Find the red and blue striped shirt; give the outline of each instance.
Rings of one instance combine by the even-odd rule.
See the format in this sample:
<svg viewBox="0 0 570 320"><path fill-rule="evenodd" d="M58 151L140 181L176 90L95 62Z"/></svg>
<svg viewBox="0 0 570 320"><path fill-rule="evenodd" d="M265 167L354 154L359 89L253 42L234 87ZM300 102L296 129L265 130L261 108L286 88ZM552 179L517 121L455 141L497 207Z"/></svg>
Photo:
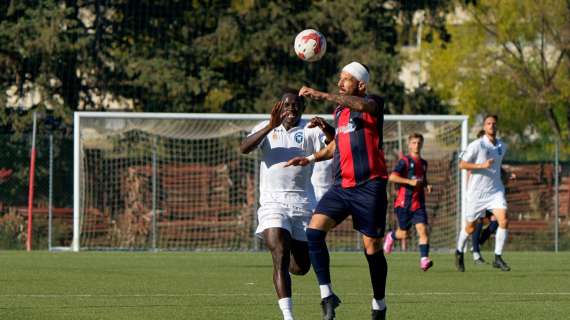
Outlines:
<svg viewBox="0 0 570 320"><path fill-rule="evenodd" d="M384 103L383 99L377 96L367 96L375 101L378 107L377 112L373 114L366 112L357 112L343 106L337 106L335 113L335 121L337 126L337 130L335 138L336 144L336 148L333 158L333 167L335 180L335 184L340 185L344 188L349 188L357 186L374 179L387 179L387 173L383 149L383 139Z"/></svg>
<svg viewBox="0 0 570 320"><path fill-rule="evenodd" d="M394 203L394 208L405 208L414 211L421 209L425 209L425 199L424 186L427 185L427 161L421 158L415 158L410 155L399 160L393 172L399 176L404 178L421 180L422 184L414 187L407 185L399 185L398 189L398 193Z"/></svg>

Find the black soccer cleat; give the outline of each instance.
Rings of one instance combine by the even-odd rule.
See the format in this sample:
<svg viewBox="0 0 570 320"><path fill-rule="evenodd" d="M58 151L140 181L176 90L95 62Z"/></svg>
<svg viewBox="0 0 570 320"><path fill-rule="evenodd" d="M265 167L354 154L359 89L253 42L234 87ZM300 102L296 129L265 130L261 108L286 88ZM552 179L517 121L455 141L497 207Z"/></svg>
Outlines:
<svg viewBox="0 0 570 320"><path fill-rule="evenodd" d="M504 260L503 260L501 255L495 255L495 259L493 263L493 267L501 269L501 271L510 271L511 269Z"/></svg>
<svg viewBox="0 0 570 320"><path fill-rule="evenodd" d="M458 271L461 272L465 272L464 257L464 256L463 252L456 251L455 256L455 265Z"/></svg>
<svg viewBox="0 0 570 320"><path fill-rule="evenodd" d="M476 259L474 260L474 264L477 265L485 265L486 263L486 262L482 257L478 259Z"/></svg>
<svg viewBox="0 0 570 320"><path fill-rule="evenodd" d="M335 309L340 305L341 301L335 294L332 295L322 299L321 301L321 305L323 316L323 320L334 320L335 318Z"/></svg>
<svg viewBox="0 0 570 320"><path fill-rule="evenodd" d="M386 318L386 314L387 308L382 309L384 310L372 310L371 320L385 320Z"/></svg>

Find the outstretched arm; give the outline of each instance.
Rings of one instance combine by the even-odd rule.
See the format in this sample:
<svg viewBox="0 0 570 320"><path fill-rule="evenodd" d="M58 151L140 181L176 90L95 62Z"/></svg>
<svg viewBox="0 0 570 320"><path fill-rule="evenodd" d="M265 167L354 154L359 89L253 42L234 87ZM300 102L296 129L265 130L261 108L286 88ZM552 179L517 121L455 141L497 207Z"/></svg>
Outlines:
<svg viewBox="0 0 570 320"><path fill-rule="evenodd" d="M313 162L317 162L327 160L332 158L334 154L336 148L336 144L334 140L324 148L315 153L308 157L295 157L289 160L285 166L285 167L294 166L305 166Z"/></svg>
<svg viewBox="0 0 570 320"><path fill-rule="evenodd" d="M274 106L271 113L271 117L270 121L267 126L247 137L243 140L240 146L240 150L243 154L247 154L254 150L263 140L269 132L273 129L277 127L282 123L284 118L285 118L286 114L282 113L283 106L283 102L279 100Z"/></svg>
<svg viewBox="0 0 570 320"><path fill-rule="evenodd" d="M350 96L340 95L323 92L305 86L300 89L299 95L310 99L317 100L323 100L335 103L345 107L347 107L354 111L371 113L374 114L377 112L378 106L376 102L372 99L366 97Z"/></svg>

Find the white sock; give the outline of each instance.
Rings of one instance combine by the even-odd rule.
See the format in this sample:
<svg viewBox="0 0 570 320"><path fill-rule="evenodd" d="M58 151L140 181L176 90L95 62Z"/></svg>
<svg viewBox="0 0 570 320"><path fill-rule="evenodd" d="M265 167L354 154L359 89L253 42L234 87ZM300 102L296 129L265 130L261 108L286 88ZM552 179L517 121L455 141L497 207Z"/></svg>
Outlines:
<svg viewBox="0 0 570 320"><path fill-rule="evenodd" d="M372 301L372 310L382 310L386 308L385 300L384 299L378 300L373 298Z"/></svg>
<svg viewBox="0 0 570 320"><path fill-rule="evenodd" d="M506 229L499 227L497 230L495 238L495 254L498 255L502 255L502 252L507 239L508 233L507 229Z"/></svg>
<svg viewBox="0 0 570 320"><path fill-rule="evenodd" d="M475 252L474 250L473 254L473 258L474 260L478 260L482 257L481 256L479 252Z"/></svg>
<svg viewBox="0 0 570 320"><path fill-rule="evenodd" d="M464 252L465 250L465 245L469 235L464 229L461 229L459 236L458 235L457 250L460 252Z"/></svg>
<svg viewBox="0 0 570 320"><path fill-rule="evenodd" d="M325 298L332 295L333 293L331 284L329 283L330 284L320 285L319 286L320 290L321 298Z"/></svg>
<svg viewBox="0 0 570 320"><path fill-rule="evenodd" d="M283 315L283 319L286 320L294 320L292 313L292 300L289 296L289 298L283 298L278 300L278 303Z"/></svg>

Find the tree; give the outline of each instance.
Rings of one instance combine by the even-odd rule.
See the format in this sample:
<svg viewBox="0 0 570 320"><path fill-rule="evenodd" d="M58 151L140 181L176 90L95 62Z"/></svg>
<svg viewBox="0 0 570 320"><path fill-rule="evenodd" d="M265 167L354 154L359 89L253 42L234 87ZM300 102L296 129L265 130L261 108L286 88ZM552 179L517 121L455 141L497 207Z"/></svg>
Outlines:
<svg viewBox="0 0 570 320"><path fill-rule="evenodd" d="M49 109L69 126L73 110L103 110L126 107L139 111L186 112L267 112L285 87L313 86L334 91L339 66L357 59L367 63L372 70L371 90L385 95L390 103L390 112L401 112L406 101L404 87L397 77L401 63L398 53L398 17L412 15L417 10L427 10L430 24L441 30L439 10L447 11L449 0L434 4L430 1L412 7L406 1L384 2L342 0L333 2L313 1L247 1L117 0L113 1L93 0L28 0L0 2L0 65L7 71L0 76L0 121L11 130L21 131L29 125L31 117L8 111L5 107L15 107L24 104L28 107ZM296 33L308 27L316 28L326 35L329 43L327 55L317 63L303 63L293 54L292 41ZM311 106L311 112L329 112L320 106Z"/></svg>
<svg viewBox="0 0 570 320"><path fill-rule="evenodd" d="M448 25L453 41L444 43L435 39L424 55L430 80L430 85L441 96L449 101L453 101L458 111L472 115L487 113L498 113L501 117L502 126L507 132L516 136L518 142L530 142L529 133L535 132L540 137L553 136L566 141L570 138L570 76L569 67L570 2L552 0L530 1L513 1L483 0L463 6L466 16L462 21L456 20Z"/></svg>

